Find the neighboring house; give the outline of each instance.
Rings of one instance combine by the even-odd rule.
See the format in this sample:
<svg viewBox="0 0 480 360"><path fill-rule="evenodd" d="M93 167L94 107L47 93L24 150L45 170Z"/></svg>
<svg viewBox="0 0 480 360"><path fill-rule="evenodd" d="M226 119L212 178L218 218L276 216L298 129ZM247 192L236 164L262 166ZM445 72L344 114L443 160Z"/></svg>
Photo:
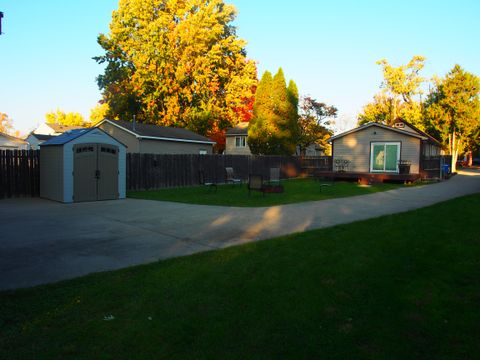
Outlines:
<svg viewBox="0 0 480 360"><path fill-rule="evenodd" d="M105 119L94 126L101 129L111 136L127 146L127 153L134 153L165 154L212 154L215 142L207 138L186 129L160 126L149 124L135 123L123 121L113 121Z"/></svg>
<svg viewBox="0 0 480 360"><path fill-rule="evenodd" d="M60 124L43 123L36 129L31 132L25 140L30 144L30 148L35 150L39 149L39 145L46 141L50 140L52 138L60 135L68 131L79 129L84 129L80 126L69 126Z"/></svg>
<svg viewBox="0 0 480 360"><path fill-rule="evenodd" d="M57 135L52 135L36 134L32 131L25 140L26 141L27 141L30 146L31 149L35 150L39 149L39 145L46 141L47 141L56 136Z"/></svg>
<svg viewBox="0 0 480 360"><path fill-rule="evenodd" d="M364 173L399 173L398 165L400 160L408 162L410 166L410 174L419 174L421 157L426 156L442 155L442 146L437 140L402 119L398 119L393 127L375 123L370 123L332 137L328 140L332 146L332 151L334 171L340 171ZM335 165L344 163L341 167Z"/></svg>
<svg viewBox="0 0 480 360"><path fill-rule="evenodd" d="M304 156L324 156L325 154L325 147L319 144L315 144L317 143L309 145L305 150L305 152ZM300 152L300 150L298 146L297 148L297 152L295 153L299 154Z"/></svg>
<svg viewBox="0 0 480 360"><path fill-rule="evenodd" d="M43 124L42 124L36 129L32 132L33 134L48 135L57 136L71 130L80 129L85 128L81 126L71 126L60 124L45 123Z"/></svg>
<svg viewBox="0 0 480 360"><path fill-rule="evenodd" d="M0 132L0 150L25 150L29 149L29 144L25 141L21 139Z"/></svg>
<svg viewBox="0 0 480 360"><path fill-rule="evenodd" d="M226 140L225 155L252 155L249 147L247 142L248 132L248 122L241 122L235 127L227 130L226 135Z"/></svg>
<svg viewBox="0 0 480 360"><path fill-rule="evenodd" d="M249 122L240 122L236 127L229 129L226 133L226 140L225 155L252 155L247 141L248 137L248 130ZM325 148L318 144L312 144L305 149L305 156L321 156L325 155ZM297 146L297 154L300 152Z"/></svg>

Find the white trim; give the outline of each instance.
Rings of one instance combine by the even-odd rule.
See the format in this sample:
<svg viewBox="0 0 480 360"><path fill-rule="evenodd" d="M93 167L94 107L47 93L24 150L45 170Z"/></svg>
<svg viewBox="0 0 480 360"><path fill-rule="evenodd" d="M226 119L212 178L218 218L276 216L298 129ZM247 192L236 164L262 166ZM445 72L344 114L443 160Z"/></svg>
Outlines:
<svg viewBox="0 0 480 360"><path fill-rule="evenodd" d="M238 148L245 148L247 147L247 143L246 136L235 136L235 147ZM240 145L237 145L237 139L239 139L239 141Z"/></svg>
<svg viewBox="0 0 480 360"><path fill-rule="evenodd" d="M214 145L217 143L215 142L207 141L191 140L175 138L158 137L152 136L144 136L140 135L113 122L107 119L104 119L94 126L98 127L102 124L106 122L117 127L118 128L133 135L138 139L160 140L166 141L181 142L194 143L207 144Z"/></svg>
<svg viewBox="0 0 480 360"><path fill-rule="evenodd" d="M370 147L370 172L373 173L399 173L398 162L400 160L401 146L401 142L377 141L379 142L371 142ZM385 168L386 154L385 146L387 145L396 145L398 150L397 151L397 155L396 170L386 170ZM384 159L383 170L375 170L373 169L374 161L373 157L374 153L373 150L375 145L383 145L384 147Z"/></svg>
<svg viewBox="0 0 480 360"><path fill-rule="evenodd" d="M342 137L359 131L364 130L370 127L374 126L395 132L405 135L415 137L424 140L428 140L428 138L419 134L414 133L407 131L398 129L381 124L375 123L369 123L356 128L355 128L345 132L332 137L328 140L329 143L337 139Z"/></svg>
<svg viewBox="0 0 480 360"><path fill-rule="evenodd" d="M158 140L170 141L177 142L197 143L204 144L208 144L212 145L216 144L216 142L212 142L195 140L191 140L175 138L154 137L152 136L140 136L136 136L141 139Z"/></svg>

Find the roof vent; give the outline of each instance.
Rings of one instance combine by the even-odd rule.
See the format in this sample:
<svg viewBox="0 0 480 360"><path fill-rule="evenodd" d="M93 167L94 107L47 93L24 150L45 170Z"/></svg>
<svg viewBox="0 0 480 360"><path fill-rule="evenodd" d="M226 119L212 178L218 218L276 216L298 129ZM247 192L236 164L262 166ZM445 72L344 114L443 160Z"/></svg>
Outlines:
<svg viewBox="0 0 480 360"><path fill-rule="evenodd" d="M401 129L405 128L405 124L402 122L398 122L394 124L394 127L398 129Z"/></svg>

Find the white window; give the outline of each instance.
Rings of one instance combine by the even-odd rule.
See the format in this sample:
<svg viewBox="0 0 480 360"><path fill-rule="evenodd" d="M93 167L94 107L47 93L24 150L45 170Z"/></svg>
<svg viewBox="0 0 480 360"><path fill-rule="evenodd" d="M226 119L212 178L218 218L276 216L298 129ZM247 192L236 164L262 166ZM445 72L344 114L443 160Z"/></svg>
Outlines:
<svg viewBox="0 0 480 360"><path fill-rule="evenodd" d="M370 172L398 172L398 162L400 158L400 142L371 142L371 147Z"/></svg>
<svg viewBox="0 0 480 360"><path fill-rule="evenodd" d="M238 147L246 147L246 137L241 137L237 136L236 138L235 136L235 146Z"/></svg>
<svg viewBox="0 0 480 360"><path fill-rule="evenodd" d="M199 149L199 154L202 155L207 155L207 150L201 149L200 151Z"/></svg>

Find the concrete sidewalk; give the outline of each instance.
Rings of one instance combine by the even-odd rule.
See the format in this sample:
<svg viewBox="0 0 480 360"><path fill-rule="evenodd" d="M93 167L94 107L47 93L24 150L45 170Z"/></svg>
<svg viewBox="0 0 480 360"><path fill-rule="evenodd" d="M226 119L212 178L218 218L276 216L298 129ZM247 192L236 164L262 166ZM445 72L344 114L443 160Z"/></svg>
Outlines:
<svg viewBox="0 0 480 360"><path fill-rule="evenodd" d="M71 204L67 205L40 199L13 199L0 201L0 289L27 287L75 277L94 272L117 269L133 265L270 238L291 233L326 227L415 209L464 195L480 192L480 170L462 171L448 181L431 185L399 189L368 195L263 208L240 208L194 205L131 199L117 201Z"/></svg>

